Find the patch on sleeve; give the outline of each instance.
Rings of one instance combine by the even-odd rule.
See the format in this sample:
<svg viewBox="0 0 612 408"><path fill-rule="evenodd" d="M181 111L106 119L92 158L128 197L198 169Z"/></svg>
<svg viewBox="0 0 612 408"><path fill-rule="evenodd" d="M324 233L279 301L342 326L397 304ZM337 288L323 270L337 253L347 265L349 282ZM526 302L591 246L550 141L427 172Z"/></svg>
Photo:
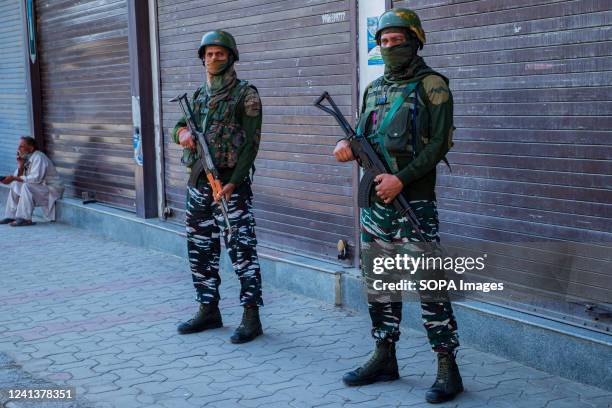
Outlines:
<svg viewBox="0 0 612 408"><path fill-rule="evenodd" d="M448 86L444 80L440 76L436 75L430 75L423 79L423 85L426 92L428 96L429 101L434 105L440 105L448 101L450 96L450 92Z"/></svg>
<svg viewBox="0 0 612 408"><path fill-rule="evenodd" d="M261 113L261 101L258 94L255 90L251 88L246 94L244 102L245 110L246 114L251 117L258 117Z"/></svg>

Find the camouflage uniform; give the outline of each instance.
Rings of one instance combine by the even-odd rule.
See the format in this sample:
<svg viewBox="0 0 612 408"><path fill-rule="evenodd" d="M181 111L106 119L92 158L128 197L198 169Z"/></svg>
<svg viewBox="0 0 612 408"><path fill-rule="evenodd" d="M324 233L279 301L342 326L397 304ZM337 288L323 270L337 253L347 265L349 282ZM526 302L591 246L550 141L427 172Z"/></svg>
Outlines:
<svg viewBox="0 0 612 408"><path fill-rule="evenodd" d="M446 78L427 67L421 57L416 57L412 65L414 76L406 82L390 83L382 76L369 85L365 92L360 120L360 125L372 111L376 112L376 119L368 134L374 135L393 103L408 83L418 81L418 86L406 99L386 131L382 142L387 150L394 174L401 180L404 186L403 193L408 199L419 220L422 234L430 240L438 242L438 218L435 193L436 165L444 156L452 144L453 118L453 102ZM372 244L385 243L417 242L421 239L408 224L406 219L400 219L393 205L386 205L378 200L372 207L361 210L361 237L364 253ZM457 325L450 302L427 302L421 297L422 318L433 351L452 351L458 346ZM375 339L393 342L399 340L402 302L388 299L378 302L369 300L369 310L372 322L372 335ZM384 155L377 138L370 139L382 158ZM362 266L369 264L362 259ZM365 277L370 271L363 270ZM428 275L422 275L424 279L428 279ZM412 137L415 130L418 136Z"/></svg>
<svg viewBox="0 0 612 408"><path fill-rule="evenodd" d="M200 177L197 187L189 187L186 207L187 221L187 237L189 258L194 285L196 289L196 300L202 304L217 303L220 299L218 290L221 280L219 275L220 241L221 230L218 225L223 225L224 219L219 206L213 203L212 193L209 183L204 179ZM245 182L238 186L228 201L229 218L236 231L229 237L224 236L225 242L230 259L241 284L240 299L241 305L255 304L262 306L260 266L256 250L255 222L252 212L252 195L250 183Z"/></svg>
<svg viewBox="0 0 612 408"><path fill-rule="evenodd" d="M191 103L197 123L202 129L206 128L205 134L215 165L219 171L222 184L231 183L237 185L228 203L230 220L234 233L230 236L223 236L232 264L241 284L240 305L262 305L260 267L256 249L255 222L252 209L251 173L259 145L262 119L261 104L256 88L243 81L236 80L234 85L223 98L214 100L207 93L204 86L194 93ZM202 304L217 304L220 298L218 289L221 281L219 274L220 240L224 220L219 207L213 200L212 191L203 172L196 185L188 187L186 205L186 221L189 258L196 295L196 300ZM195 152L184 148L182 162L190 168L197 159ZM183 117L176 125L173 132L173 139L178 144L178 131L187 125Z"/></svg>
<svg viewBox="0 0 612 408"><path fill-rule="evenodd" d="M373 245L385 243L420 242L420 238L411 228L405 218L401 218L393 206L376 203L370 208L362 209L360 218L362 247L364 253ZM431 346L434 351L452 351L459 345L457 333L457 325L450 302L438 302L428 301L423 294L419 293L421 297L422 320ZM394 342L399 340L400 334L400 325L402 314L402 302L394 299L377 299L369 297L369 311L372 322L371 334L375 339ZM438 215L435 200L414 200L409 203L420 222L422 234L432 242L439 242L438 229ZM419 275L419 279L428 279L428 275ZM364 276L368 276L369 271L363 270ZM364 261L363 267L369 263ZM436 298L441 294L437 293Z"/></svg>

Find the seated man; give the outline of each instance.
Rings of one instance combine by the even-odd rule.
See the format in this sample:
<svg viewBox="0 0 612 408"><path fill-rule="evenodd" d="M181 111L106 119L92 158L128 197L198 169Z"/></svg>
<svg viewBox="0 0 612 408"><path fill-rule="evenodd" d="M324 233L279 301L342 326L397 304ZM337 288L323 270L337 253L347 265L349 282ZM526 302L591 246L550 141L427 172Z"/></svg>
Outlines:
<svg viewBox="0 0 612 408"><path fill-rule="evenodd" d="M0 182L11 186L5 210L5 218L0 220L0 224L9 224L13 226L23 226L32 225L32 216L35 206L43 207L43 214L53 222L55 218L55 203L62 195L64 190L58 172L49 158L43 153L38 151L35 140L30 137L22 137L18 146L17 159L18 168L13 175L4 177Z"/></svg>

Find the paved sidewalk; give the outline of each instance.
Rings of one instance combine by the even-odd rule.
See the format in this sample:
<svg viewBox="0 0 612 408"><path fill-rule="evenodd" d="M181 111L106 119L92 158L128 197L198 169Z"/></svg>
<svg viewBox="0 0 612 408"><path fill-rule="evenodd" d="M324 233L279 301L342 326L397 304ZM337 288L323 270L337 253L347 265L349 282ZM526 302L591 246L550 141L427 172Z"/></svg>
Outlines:
<svg viewBox="0 0 612 408"><path fill-rule="evenodd" d="M428 347L424 333L405 330L397 349L402 377L399 381L356 388L345 388L340 379L342 374L364 360L372 347L368 317L266 286L264 273L264 306L262 313L265 335L248 344L232 345L228 339L240 319L237 279L229 274L225 276L221 304L225 328L186 336L176 335L176 324L191 315L196 309L186 261L176 257L107 240L67 226L42 223L32 228L0 227L0 247L4 256L0 268L0 353L10 356L15 363L0 365L0 377L7 378L8 370L21 370L25 378L34 378L38 381L76 387L82 406L103 407L324 407L426 407L423 396L435 377L435 357ZM437 405L444 407L610 407L612 393L557 377L463 346L458 356L466 392L451 404ZM45 406L10 402L5 407ZM75 406L66 403L47 406Z"/></svg>

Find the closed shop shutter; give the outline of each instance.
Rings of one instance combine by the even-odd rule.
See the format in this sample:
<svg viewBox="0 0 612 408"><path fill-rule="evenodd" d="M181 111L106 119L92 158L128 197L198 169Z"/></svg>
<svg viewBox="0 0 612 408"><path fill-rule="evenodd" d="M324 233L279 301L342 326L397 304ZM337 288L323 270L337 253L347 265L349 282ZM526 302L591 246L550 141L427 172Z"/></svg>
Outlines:
<svg viewBox="0 0 612 408"><path fill-rule="evenodd" d="M347 116L354 110L353 94L356 89L354 75L356 59L352 44L357 39L351 33L351 2L322 0L308 1L255 1L225 2L189 1L178 3L166 0L159 0L158 6L161 82L163 100L163 122L165 146L166 199L177 215L175 219L181 221L184 216L186 173L180 162L180 148L171 141L171 131L179 115L177 106L166 101L177 94L187 91L190 95L204 81L203 68L195 54L203 32L223 28L235 35L240 51L240 62L237 67L238 76L256 86L262 98L264 114L261 145L257 161L254 188L254 201L260 241L328 257L336 257L336 242L344 238L354 245L354 215L351 165L339 165L331 155L333 147L342 134L334 120L312 106L314 99L327 89Z"/></svg>
<svg viewBox="0 0 612 408"><path fill-rule="evenodd" d="M16 1L5 1L0 3L0 52L2 56L0 60L0 176L12 173L16 167L15 155L19 137L23 135L30 135L30 124L28 115L29 105L27 91L27 79L25 31L23 24L23 17L20 3Z"/></svg>
<svg viewBox="0 0 612 408"><path fill-rule="evenodd" d="M455 100L455 147L448 157L453 167L452 175L440 168L444 175L439 177L438 192L443 231L447 240L456 239L465 243L504 242L505 254L490 260L498 278L524 288L542 287L542 280L551 279L560 295L560 300L533 302L528 309L547 316L609 330L611 320L599 319L612 300L610 257L612 237L611 206L612 158L612 64L610 42L612 38L610 2L597 1L519 0L515 1L483 0L466 2L413 0L393 2L395 6L414 8L422 18L428 41L423 53L428 63L450 77Z"/></svg>
<svg viewBox="0 0 612 408"><path fill-rule="evenodd" d="M41 77L45 142L51 158L57 166L67 186L66 192L68 196L81 196L82 192L95 192L97 201L135 211L135 195L134 166L131 135L132 127L128 36L127 4L125 0L87 0L77 2L37 1L37 10L39 49L41 53Z"/></svg>

